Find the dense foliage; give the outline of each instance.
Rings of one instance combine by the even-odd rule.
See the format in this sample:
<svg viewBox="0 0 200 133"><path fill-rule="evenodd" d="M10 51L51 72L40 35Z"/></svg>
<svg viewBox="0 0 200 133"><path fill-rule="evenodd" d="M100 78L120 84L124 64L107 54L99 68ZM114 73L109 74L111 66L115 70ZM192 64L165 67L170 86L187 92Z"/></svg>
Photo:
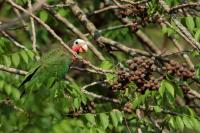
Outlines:
<svg viewBox="0 0 200 133"><path fill-rule="evenodd" d="M183 1L185 0L142 0L138 1L130 0L38 0L0 0L0 133L22 132L35 133L45 132L60 133L65 132L70 133L75 132L79 133L112 132L136 132L140 133L147 132L200 132L200 90L199 92L200 83L200 3L195 0ZM31 70L38 60L48 52L58 47L63 48L70 42L78 37L89 42L89 52L77 56L77 61L71 66L66 78L55 83L53 77L43 77L49 79L45 84L39 80L35 79L33 84L19 87L27 72ZM22 89L26 89L28 93L21 97Z"/></svg>

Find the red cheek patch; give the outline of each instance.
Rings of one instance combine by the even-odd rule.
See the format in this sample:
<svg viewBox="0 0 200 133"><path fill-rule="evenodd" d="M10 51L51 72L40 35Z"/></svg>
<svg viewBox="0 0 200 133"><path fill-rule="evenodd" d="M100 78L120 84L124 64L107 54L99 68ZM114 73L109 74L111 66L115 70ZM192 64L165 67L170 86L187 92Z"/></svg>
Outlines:
<svg viewBox="0 0 200 133"><path fill-rule="evenodd" d="M79 52L82 47L80 46L82 45L74 45L72 48L73 51L75 52Z"/></svg>

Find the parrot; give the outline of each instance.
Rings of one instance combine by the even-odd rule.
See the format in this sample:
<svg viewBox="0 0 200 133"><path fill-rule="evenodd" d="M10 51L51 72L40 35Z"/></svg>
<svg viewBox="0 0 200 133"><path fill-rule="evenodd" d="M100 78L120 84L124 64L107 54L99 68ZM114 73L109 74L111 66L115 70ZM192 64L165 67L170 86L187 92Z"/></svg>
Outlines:
<svg viewBox="0 0 200 133"><path fill-rule="evenodd" d="M69 70L70 66L76 59L73 55L69 55L69 54L65 49L59 48L55 48L57 49L52 50L43 56L38 62L34 63L33 67L32 68L25 77L24 79L18 88L22 88L25 84L34 85L35 83L39 83L43 85L47 85L49 79L55 79L57 81L61 80L65 78L65 76ZM72 42L72 48L71 46L72 51L73 51L78 54L80 53L87 52L88 48L88 42L81 39L76 39L76 40ZM21 97L26 93L25 88L22 92L20 97Z"/></svg>

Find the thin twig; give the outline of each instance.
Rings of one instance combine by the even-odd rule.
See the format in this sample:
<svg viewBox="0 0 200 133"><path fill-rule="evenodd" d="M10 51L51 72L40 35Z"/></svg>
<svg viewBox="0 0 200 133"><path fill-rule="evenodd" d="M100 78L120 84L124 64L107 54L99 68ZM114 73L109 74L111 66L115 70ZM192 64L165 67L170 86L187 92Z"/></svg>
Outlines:
<svg viewBox="0 0 200 133"><path fill-rule="evenodd" d="M31 37L32 41L32 45L33 51L37 52L35 51L37 51L36 48L36 35L35 28L34 19L31 17L30 16L31 26L32 36ZM32 7L31 0L28 0L28 2L29 12L32 13Z"/></svg>
<svg viewBox="0 0 200 133"><path fill-rule="evenodd" d="M194 65L189 57L186 53L183 53L182 55L184 59L185 57L185 59L187 63L190 67L191 68L193 69L194 67ZM180 43L174 38L171 39L174 45L175 45L179 52L183 51L184 50L181 45L182 44L178 44Z"/></svg>
<svg viewBox="0 0 200 133"><path fill-rule="evenodd" d="M143 119L142 118L140 109L136 109L136 114L139 120ZM137 133L142 133L142 131L140 127L137 128Z"/></svg>
<svg viewBox="0 0 200 133"><path fill-rule="evenodd" d="M127 5L124 5L121 7L114 5L108 6L101 9L96 10L91 13L88 14L89 16L99 14L106 11L113 9L126 8L131 5L129 4L125 4Z"/></svg>
<svg viewBox="0 0 200 133"><path fill-rule="evenodd" d="M136 5L143 4L148 2L148 0L143 0L135 2L136 1L128 0L119 0L117 1L124 2L128 3L132 5Z"/></svg>
<svg viewBox="0 0 200 133"><path fill-rule="evenodd" d="M22 70L21 70L14 68L9 67L2 65L0 65L0 70L7 72L16 74L24 76L29 72Z"/></svg>
<svg viewBox="0 0 200 133"><path fill-rule="evenodd" d="M1 34L10 40L10 41L18 47L23 49L27 51L28 49L24 46L22 45L12 37L6 32L4 31L0 31L0 33L3 33Z"/></svg>
<svg viewBox="0 0 200 133"><path fill-rule="evenodd" d="M70 4L61 4L49 5L44 5L47 6L49 8L58 8L56 7L62 8L70 6L72 4L68 3Z"/></svg>
<svg viewBox="0 0 200 133"><path fill-rule="evenodd" d="M105 72L97 71L87 68L83 68L75 67L71 67L69 68L74 69L80 71L84 71L97 74L103 74L104 76ZM109 73L110 73L110 72L109 71ZM114 72L113 71L113 73L114 73Z"/></svg>
<svg viewBox="0 0 200 133"><path fill-rule="evenodd" d="M195 2L197 3L189 3L178 5L174 7L171 7L170 11L168 12L173 12L179 9L186 8L192 8L199 7L200 6L200 2Z"/></svg>
<svg viewBox="0 0 200 133"><path fill-rule="evenodd" d="M95 98L96 98L108 101L115 103L119 103L121 102L117 99L114 99L100 95L96 94L92 92L87 92L89 91L85 90L87 88L98 84L107 82L107 80L103 80L105 81L96 81L86 85L81 88L81 92L82 92Z"/></svg>

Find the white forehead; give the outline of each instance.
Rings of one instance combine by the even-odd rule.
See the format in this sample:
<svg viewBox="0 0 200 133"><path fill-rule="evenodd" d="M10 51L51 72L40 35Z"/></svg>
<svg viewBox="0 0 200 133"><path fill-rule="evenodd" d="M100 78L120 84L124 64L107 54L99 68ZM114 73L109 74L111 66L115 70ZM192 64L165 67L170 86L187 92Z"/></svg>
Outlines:
<svg viewBox="0 0 200 133"><path fill-rule="evenodd" d="M85 43L85 41L81 39L77 39L73 42L75 43L77 42L80 43Z"/></svg>

